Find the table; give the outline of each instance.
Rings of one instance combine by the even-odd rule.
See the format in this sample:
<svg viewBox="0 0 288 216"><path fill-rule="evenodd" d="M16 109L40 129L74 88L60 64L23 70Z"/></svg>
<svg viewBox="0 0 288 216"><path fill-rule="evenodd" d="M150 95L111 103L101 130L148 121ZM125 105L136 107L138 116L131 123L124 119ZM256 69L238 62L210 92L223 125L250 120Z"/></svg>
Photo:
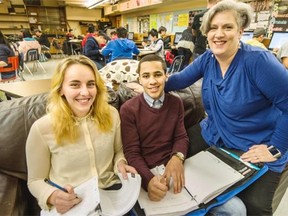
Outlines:
<svg viewBox="0 0 288 216"><path fill-rule="evenodd" d="M74 39L70 40L67 42L70 43L71 53L72 56L74 53L73 45L76 45L77 47L78 49L78 47L81 48L81 46L82 40Z"/></svg>
<svg viewBox="0 0 288 216"><path fill-rule="evenodd" d="M156 53L156 51L155 50L143 49L139 49L140 53L139 52L138 57L140 57L140 58L146 55Z"/></svg>
<svg viewBox="0 0 288 216"><path fill-rule="evenodd" d="M51 79L45 79L41 80L32 80L16 82L6 83L0 84L0 90L4 92L9 96L18 98L21 97L25 97L34 95L47 92L51 89L50 88Z"/></svg>

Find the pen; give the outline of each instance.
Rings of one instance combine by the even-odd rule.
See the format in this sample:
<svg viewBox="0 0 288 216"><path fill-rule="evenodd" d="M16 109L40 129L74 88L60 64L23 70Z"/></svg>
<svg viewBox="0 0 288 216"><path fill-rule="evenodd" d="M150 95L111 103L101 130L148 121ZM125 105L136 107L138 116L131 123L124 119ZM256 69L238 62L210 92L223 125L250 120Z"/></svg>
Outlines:
<svg viewBox="0 0 288 216"><path fill-rule="evenodd" d="M260 168L256 166L255 165L248 162L243 161L239 156L228 151L222 148L220 148L220 149L232 157L240 161L246 165L247 166L251 168L256 170L260 170Z"/></svg>
<svg viewBox="0 0 288 216"><path fill-rule="evenodd" d="M57 188L60 190L64 191L64 192L68 193L68 191L64 188L57 184L46 178L43 180L48 184Z"/></svg>

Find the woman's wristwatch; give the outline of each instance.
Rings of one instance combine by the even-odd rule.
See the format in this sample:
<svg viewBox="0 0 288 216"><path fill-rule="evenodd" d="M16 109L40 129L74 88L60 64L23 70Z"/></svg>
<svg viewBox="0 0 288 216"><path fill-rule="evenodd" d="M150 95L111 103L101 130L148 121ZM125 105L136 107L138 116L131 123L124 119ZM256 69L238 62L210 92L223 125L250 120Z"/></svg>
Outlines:
<svg viewBox="0 0 288 216"><path fill-rule="evenodd" d="M281 153L277 148L272 145L269 145L271 146L267 146L269 147L267 148L272 155L273 157L277 159L281 157Z"/></svg>

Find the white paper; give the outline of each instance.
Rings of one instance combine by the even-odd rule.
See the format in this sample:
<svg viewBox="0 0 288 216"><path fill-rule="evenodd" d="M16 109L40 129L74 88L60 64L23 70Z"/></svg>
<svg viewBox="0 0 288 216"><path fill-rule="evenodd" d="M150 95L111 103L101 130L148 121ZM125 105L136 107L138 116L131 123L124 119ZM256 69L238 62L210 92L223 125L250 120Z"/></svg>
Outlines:
<svg viewBox="0 0 288 216"><path fill-rule="evenodd" d="M100 194L100 202L103 216L120 216L125 214L131 210L137 201L140 192L141 184L141 178L139 174L135 174L127 173L128 174L128 178L127 180L123 179L122 175L120 172L118 175L121 181L122 185L121 189L117 190L103 190L101 189L99 190Z"/></svg>
<svg viewBox="0 0 288 216"><path fill-rule="evenodd" d="M147 192L142 189L138 201L142 209L144 209L146 216L158 215L157 216L163 215L167 216L171 215L184 215L194 210L198 209L198 205L203 202L206 203L217 196L227 188L245 177L241 175L241 174L209 152L203 151L194 156L185 160L184 168L185 180L185 187L188 189L183 188L179 194L174 194L171 186L165 197L161 201L157 202L149 200ZM159 174L163 171L162 166L158 166L151 170L154 175Z"/></svg>
<svg viewBox="0 0 288 216"><path fill-rule="evenodd" d="M44 210L41 211L41 216L76 216L85 215L85 216L95 212L96 207L100 201L99 191L98 186L98 181L97 177L94 177L89 180L83 183L74 189L74 190L78 197L82 199L82 201L67 212L63 214L57 213L56 208L52 208L50 211Z"/></svg>

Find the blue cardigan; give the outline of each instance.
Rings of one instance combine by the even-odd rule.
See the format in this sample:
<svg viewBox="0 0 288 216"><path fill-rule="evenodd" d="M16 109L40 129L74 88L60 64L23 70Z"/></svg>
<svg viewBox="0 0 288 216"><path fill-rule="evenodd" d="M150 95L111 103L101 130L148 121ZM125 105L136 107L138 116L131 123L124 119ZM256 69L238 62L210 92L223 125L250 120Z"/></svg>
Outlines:
<svg viewBox="0 0 288 216"><path fill-rule="evenodd" d="M210 49L208 50L182 71L169 77L165 89L167 91L182 89L192 84L199 79L203 77L202 92L202 98L208 117L201 122L202 136L209 145L215 145L220 146L224 144L226 147L246 151L253 145L264 143L274 146L280 150L283 156L276 161L267 163L270 170L277 172L281 172L286 164L288 156L287 150L288 146L288 74L286 70L270 52L256 47L241 43L241 47L238 51L230 65L223 80L219 64Z"/></svg>

